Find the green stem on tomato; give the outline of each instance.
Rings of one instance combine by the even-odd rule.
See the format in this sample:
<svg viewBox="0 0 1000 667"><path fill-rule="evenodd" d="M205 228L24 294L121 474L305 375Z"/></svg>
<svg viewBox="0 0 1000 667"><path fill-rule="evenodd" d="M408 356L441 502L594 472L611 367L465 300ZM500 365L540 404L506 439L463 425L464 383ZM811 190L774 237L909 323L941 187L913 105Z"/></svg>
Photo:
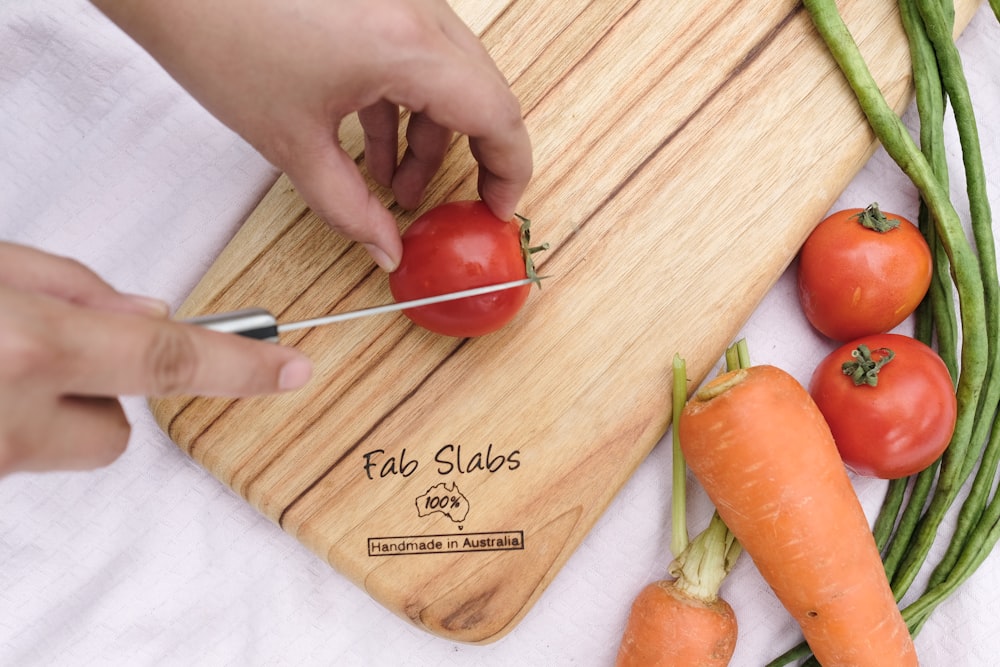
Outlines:
<svg viewBox="0 0 1000 667"><path fill-rule="evenodd" d="M859 223L867 229L881 233L885 233L899 227L901 221L896 218L888 218L880 209L877 203L872 203L859 213L854 216Z"/></svg>
<svg viewBox="0 0 1000 667"><path fill-rule="evenodd" d="M532 280L541 289L541 279L538 275L534 264L533 255L538 252L548 250L551 245L547 242L537 246L532 246L530 232L531 220L522 215L515 213L515 216L521 221L520 230L520 242L522 254L525 263L526 277Z"/></svg>
<svg viewBox="0 0 1000 667"><path fill-rule="evenodd" d="M860 344L851 354L854 360L842 363L842 372L851 378L855 386L867 385L873 387L877 387L879 374L883 366L894 360L895 354L891 349L881 348L873 351L864 344ZM873 357L873 352L880 353L878 358Z"/></svg>

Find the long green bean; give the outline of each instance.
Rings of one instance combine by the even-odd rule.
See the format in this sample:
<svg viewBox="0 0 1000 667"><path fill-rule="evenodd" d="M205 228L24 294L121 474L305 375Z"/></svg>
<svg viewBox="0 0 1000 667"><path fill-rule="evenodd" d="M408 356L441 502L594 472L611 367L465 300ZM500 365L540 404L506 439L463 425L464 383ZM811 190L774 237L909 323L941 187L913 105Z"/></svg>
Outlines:
<svg viewBox="0 0 1000 667"><path fill-rule="evenodd" d="M989 371L1000 363L1000 281L998 277L996 252L989 196L978 128L960 54L952 36L954 7L949 4L950 12L946 12L941 0L916 0L930 42L939 62L940 79L951 102L957 126L965 173L971 223L984 291L987 341L990 352L987 375L989 379L981 397L979 423L974 438L974 442L985 442L991 428L993 412L1000 396L1000 375ZM967 460L967 474L976 461L970 456Z"/></svg>
<svg viewBox="0 0 1000 667"><path fill-rule="evenodd" d="M986 333L990 348L987 384L981 396L971 442L980 443L987 441L1000 397L1000 374L994 370L1000 366L1000 290L989 200L977 126L960 57L953 40L949 19L938 0L917 0L920 13L927 28L927 35L939 60L941 78L954 110L963 156L973 233L980 258L980 265L985 297ZM985 453L969 494L960 511L952 538L944 555L932 574L929 587L941 582L955 562L962 547L984 508L996 471L999 453L995 447ZM903 576L912 581L922 562L903 565ZM979 458L968 455L962 477L968 477Z"/></svg>
<svg viewBox="0 0 1000 667"><path fill-rule="evenodd" d="M873 534L877 547L881 554L889 543L895 529L898 515L905 499L908 482L908 477L889 481L886 493L882 506L873 526Z"/></svg>
<svg viewBox="0 0 1000 667"><path fill-rule="evenodd" d="M904 523L906 512L893 539L911 546L906 554L902 589L907 588L910 562L923 562L933 542L937 529L971 470L966 456L978 458L978 451L972 445L987 368L992 358L990 344L981 332L987 318L985 290L977 256L965 235L961 220L950 199L949 188L935 172L935 168L911 139L902 122L885 100L833 0L802 0L815 26L850 85L871 127L887 152L916 186L934 223L934 228L945 252L957 292L962 338L956 393L959 404L959 415L953 437L946 454L942 457L936 479L929 473L913 483L929 490L937 482L930 503L911 539ZM808 654L808 648L800 645L768 664L775 667ZM916 514L924 502L911 494L909 516ZM889 516L881 523L890 524Z"/></svg>
<svg viewBox="0 0 1000 667"><path fill-rule="evenodd" d="M903 617L915 634L934 608L971 576L990 553L1000 538L1000 494L995 494L979 517L968 541L964 544L955 561L946 574L936 582L928 585L927 590L903 610ZM1000 414L994 422L987 450L1000 451Z"/></svg>
<svg viewBox="0 0 1000 667"><path fill-rule="evenodd" d="M767 663L764 667L782 667L800 659L811 656L812 652L808 644L803 641Z"/></svg>
<svg viewBox="0 0 1000 667"><path fill-rule="evenodd" d="M920 131L921 149L939 182L945 187L949 182L943 131L945 105L943 88L935 54L926 32L915 0L900 0L898 4L910 51ZM947 337L955 330L955 316L949 276L948 258L943 253L926 203L921 199L921 225L935 256L932 290L929 294L933 327L941 337L939 344L952 359L946 362L953 379L958 376L954 350L955 340ZM903 561L933 486L939 466L935 465L915 476L910 499L902 511L896 532L884 552L884 561L887 577L892 580ZM898 600L905 592L905 587L893 588ZM925 331L923 342L930 345L933 337Z"/></svg>
<svg viewBox="0 0 1000 667"><path fill-rule="evenodd" d="M929 39L934 48L942 81L953 108L963 155L973 232L979 257L980 276L983 286L985 331L988 350L986 369L987 381L977 404L969 443L977 445L987 441L1000 392L1000 374L995 372L1000 334L996 253L993 240L992 222L978 131L967 84L948 18L941 7L940 0L915 0ZM993 469L982 468L959 515L959 519L945 555L937 568L935 579L939 582L954 563L960 549L986 502L996 465L993 457ZM906 591L923 564L934 536L940 517L929 511L925 518L929 527L918 536L893 579L893 590ZM960 452L953 457L959 470L956 476L960 486L968 478L980 457L978 448L964 453ZM971 335L970 330L963 326L963 334ZM945 496L949 506L954 495Z"/></svg>
<svg viewBox="0 0 1000 667"><path fill-rule="evenodd" d="M900 0L899 9L910 52L920 132L920 147L938 180L944 185L949 182L944 142L943 122L945 105L936 59L914 0ZM932 472L925 472L915 480L894 480L889 483L885 500L873 527L876 543L883 553L887 576L891 579L903 557L931 489L936 466ZM925 202L921 198L919 220L920 227L930 246L934 263L931 288L922 305L927 307L917 313L916 337L928 345L932 344L935 332L939 335L939 344L951 349L951 363L946 362L953 379L957 377L957 365L955 361L955 318L947 258L937 240L934 225ZM902 502L901 495L910 481L914 490L901 516ZM886 533L888 524L899 521L890 542Z"/></svg>
<svg viewBox="0 0 1000 667"><path fill-rule="evenodd" d="M964 233L962 223L950 200L950 193L935 177L932 168L911 138L902 122L886 101L832 0L803 0L805 5L834 58L847 78L870 125L888 153L918 188L935 220L937 229L948 256L958 293L962 333L961 367L956 393L959 405L959 413L953 438L943 458L934 495L912 540L906 561L923 560L932 545L937 528L962 486L964 469L989 356L987 343L981 332L985 317L984 290L976 256Z"/></svg>
<svg viewBox="0 0 1000 667"><path fill-rule="evenodd" d="M915 0L900 0L898 4L910 51L921 149L942 187L949 187L949 178L944 132L945 96L936 57ZM957 333L952 288L947 257L938 238L932 217L926 203L921 197L918 223L931 249L934 265L932 281L926 301L929 313L918 313L918 326L926 320L928 327L919 326L914 336L926 344L932 345L936 334L938 351L955 381L958 375L957 354Z"/></svg>
<svg viewBox="0 0 1000 667"><path fill-rule="evenodd" d="M940 467L940 458L928 468L912 477L913 481L910 496L901 513L895 535L885 551L883 559L887 577L892 581L906 555L908 546L917 530L928 499L934 487L935 477ZM898 601L905 591L899 591L894 587L894 593Z"/></svg>

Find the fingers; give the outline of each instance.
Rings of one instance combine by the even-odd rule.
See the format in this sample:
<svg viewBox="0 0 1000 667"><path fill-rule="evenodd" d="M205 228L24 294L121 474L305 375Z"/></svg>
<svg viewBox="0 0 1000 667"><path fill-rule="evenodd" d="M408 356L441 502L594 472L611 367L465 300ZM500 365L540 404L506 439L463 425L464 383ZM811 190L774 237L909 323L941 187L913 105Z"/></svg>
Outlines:
<svg viewBox="0 0 1000 667"><path fill-rule="evenodd" d="M496 216L506 220L513 217L518 203L532 177L533 161L530 137L524 122L520 104L503 75L481 41L450 8L442 17L442 29L455 46L467 55L465 60L470 66L470 74L457 74L459 82L466 76L479 85L465 94L477 104L458 108L450 113L460 114L464 128L456 124L452 128L468 135L471 151L480 166L478 185L479 195ZM446 98L438 98L445 106L452 101Z"/></svg>
<svg viewBox="0 0 1000 667"><path fill-rule="evenodd" d="M403 208L413 209L418 207L423 197L425 189L442 164L453 133L447 128L436 123L424 114L417 113L411 114L407 127L407 147L392 182L392 188L397 201Z"/></svg>
<svg viewBox="0 0 1000 667"><path fill-rule="evenodd" d="M411 209L418 207L427 186L441 165L453 134L449 129L436 123L424 114L412 113L407 124L407 147L397 169L399 107L393 104L383 101L359 111L358 116L364 130L365 142L365 159L369 172L378 184L392 189L397 202L402 208Z"/></svg>
<svg viewBox="0 0 1000 667"><path fill-rule="evenodd" d="M116 399L49 396L45 401L32 400L29 404L17 405L21 417L15 420L5 419L7 426L0 449L0 476L16 471L73 470L86 470L109 465L125 451L130 434L130 426L120 403Z"/></svg>
<svg viewBox="0 0 1000 667"><path fill-rule="evenodd" d="M50 254L33 248L0 241L0 284L26 291L43 293L67 301L95 308L160 317L165 317L169 312L169 306L162 301L148 297L120 293L108 284L87 267L75 260Z"/></svg>
<svg viewBox="0 0 1000 667"><path fill-rule="evenodd" d="M392 71L397 80L388 90L389 101L384 100L358 113L366 134L366 163L377 183L392 189L398 203L405 208L414 208L419 204L427 185L440 166L454 130L468 136L471 150L479 165L478 191L481 197L498 217L511 219L531 177L533 168L530 138L523 120L519 103L499 70L480 40L445 3L441 3L436 18L437 38L423 41L425 52ZM411 109L411 116L407 128L407 149L397 169L395 164L398 148L399 106Z"/></svg>
<svg viewBox="0 0 1000 667"><path fill-rule="evenodd" d="M236 335L213 332L191 325L147 318L110 315L104 318L81 318L76 322L72 340L64 336L62 384L67 393L84 396L128 395L165 396L184 394L207 396L242 397L297 389L308 381L312 367L308 359L292 348L256 341Z"/></svg>
<svg viewBox="0 0 1000 667"><path fill-rule="evenodd" d="M157 318L85 308L47 297L0 289L0 388L40 386L57 396L112 397L123 395L163 396L181 394L236 397L290 390L304 385L312 371L309 359L294 349Z"/></svg>
<svg viewBox="0 0 1000 667"><path fill-rule="evenodd" d="M399 111L398 106L383 100L358 111L358 118L364 131L365 161L369 172L376 183L384 187L391 187L397 163Z"/></svg>
<svg viewBox="0 0 1000 667"><path fill-rule="evenodd" d="M533 167L530 142L526 128L522 125L506 136L492 136L470 137L470 148L480 167L478 182L479 195L497 217L506 220L513 218L518 204L531 178Z"/></svg>
<svg viewBox="0 0 1000 667"><path fill-rule="evenodd" d="M519 102L480 42L458 18L443 20L444 31L448 38L440 47L438 57L421 61L404 73L405 77L396 90L398 97L392 100L398 104L418 111L436 124L468 136L471 150L479 165L479 194L496 216L510 220L531 178L533 165L530 137L523 120Z"/></svg>
<svg viewBox="0 0 1000 667"><path fill-rule="evenodd" d="M117 398L121 395L166 396L174 394L238 397L296 389L307 382L313 369L308 359L294 349L216 332L162 318L84 306L39 292L30 292L0 284L0 475L16 470L71 469L90 468L108 464L125 449L130 429Z"/></svg>
<svg viewBox="0 0 1000 667"><path fill-rule="evenodd" d="M402 255L402 244L398 227L395 219L368 188L354 162L340 146L326 138L307 143L295 152L295 158L283 167L307 204L334 229L349 239L363 243L377 264L386 271L392 272L398 265Z"/></svg>

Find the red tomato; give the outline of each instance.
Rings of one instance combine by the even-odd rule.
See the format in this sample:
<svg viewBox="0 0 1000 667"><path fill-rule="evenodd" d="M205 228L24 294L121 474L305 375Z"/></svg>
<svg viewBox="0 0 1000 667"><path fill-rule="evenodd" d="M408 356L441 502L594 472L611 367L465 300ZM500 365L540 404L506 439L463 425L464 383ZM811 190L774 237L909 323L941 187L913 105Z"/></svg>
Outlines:
<svg viewBox="0 0 1000 667"><path fill-rule="evenodd" d="M834 213L820 223L809 236L799 253L798 286L800 302L807 318L816 329L833 340L845 342L866 335L888 331L902 322L913 312L928 290L932 272L932 261L928 244L916 226L901 216L881 213L875 203L865 209L848 209ZM899 222L884 231L885 223Z"/></svg>
<svg viewBox="0 0 1000 667"><path fill-rule="evenodd" d="M390 289L396 301L416 299L534 276L529 254L541 248L529 248L528 221L505 221L495 217L482 201L456 201L437 206L417 218L403 234L403 253L400 265L389 277ZM524 304L530 291L530 285L403 311L414 323L436 333L457 337L480 336L497 330L509 322Z"/></svg>
<svg viewBox="0 0 1000 667"><path fill-rule="evenodd" d="M946 366L934 350L910 336L889 333L864 337L839 347L824 359L815 370L808 390L826 419L845 465L862 475L892 480L919 472L936 460L948 446L955 427L957 412L957 402L952 380ZM877 370L875 387L862 381L858 386L847 372L857 370L856 366L844 367L857 361L853 356L862 346L868 347L872 362L883 364Z"/></svg>

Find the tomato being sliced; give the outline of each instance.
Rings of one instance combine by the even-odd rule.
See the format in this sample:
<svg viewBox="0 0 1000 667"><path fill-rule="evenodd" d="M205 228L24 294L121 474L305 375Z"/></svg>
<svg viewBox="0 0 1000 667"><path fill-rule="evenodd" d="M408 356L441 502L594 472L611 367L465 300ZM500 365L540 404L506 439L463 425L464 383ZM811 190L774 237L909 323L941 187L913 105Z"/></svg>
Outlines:
<svg viewBox="0 0 1000 667"><path fill-rule="evenodd" d="M914 338L898 334L886 333L861 338L837 348L817 366L811 379L809 391L829 425L842 459L848 467L861 475L893 479L917 473L931 465L946 449L954 431L957 414L957 401L951 377L944 363L934 350Z"/></svg>
<svg viewBox="0 0 1000 667"><path fill-rule="evenodd" d="M799 253L798 286L800 301L807 319L821 333L834 340L844 342L866 335L889 331L907 318L922 300L931 282L932 260L928 244L916 226L901 216L881 212L875 203L864 209L846 209L832 214L821 222L808 237Z"/></svg>
<svg viewBox="0 0 1000 667"><path fill-rule="evenodd" d="M389 277L390 289L396 301L410 300L525 278L536 278L530 254L547 246L530 248L529 222L525 219L505 220L497 218L482 201L454 201L434 207L418 217L402 235L403 253L400 265ZM417 325L439 334L456 337L480 336L496 331L513 319L527 299L531 285L525 285L493 293L405 310L405 314Z"/></svg>

